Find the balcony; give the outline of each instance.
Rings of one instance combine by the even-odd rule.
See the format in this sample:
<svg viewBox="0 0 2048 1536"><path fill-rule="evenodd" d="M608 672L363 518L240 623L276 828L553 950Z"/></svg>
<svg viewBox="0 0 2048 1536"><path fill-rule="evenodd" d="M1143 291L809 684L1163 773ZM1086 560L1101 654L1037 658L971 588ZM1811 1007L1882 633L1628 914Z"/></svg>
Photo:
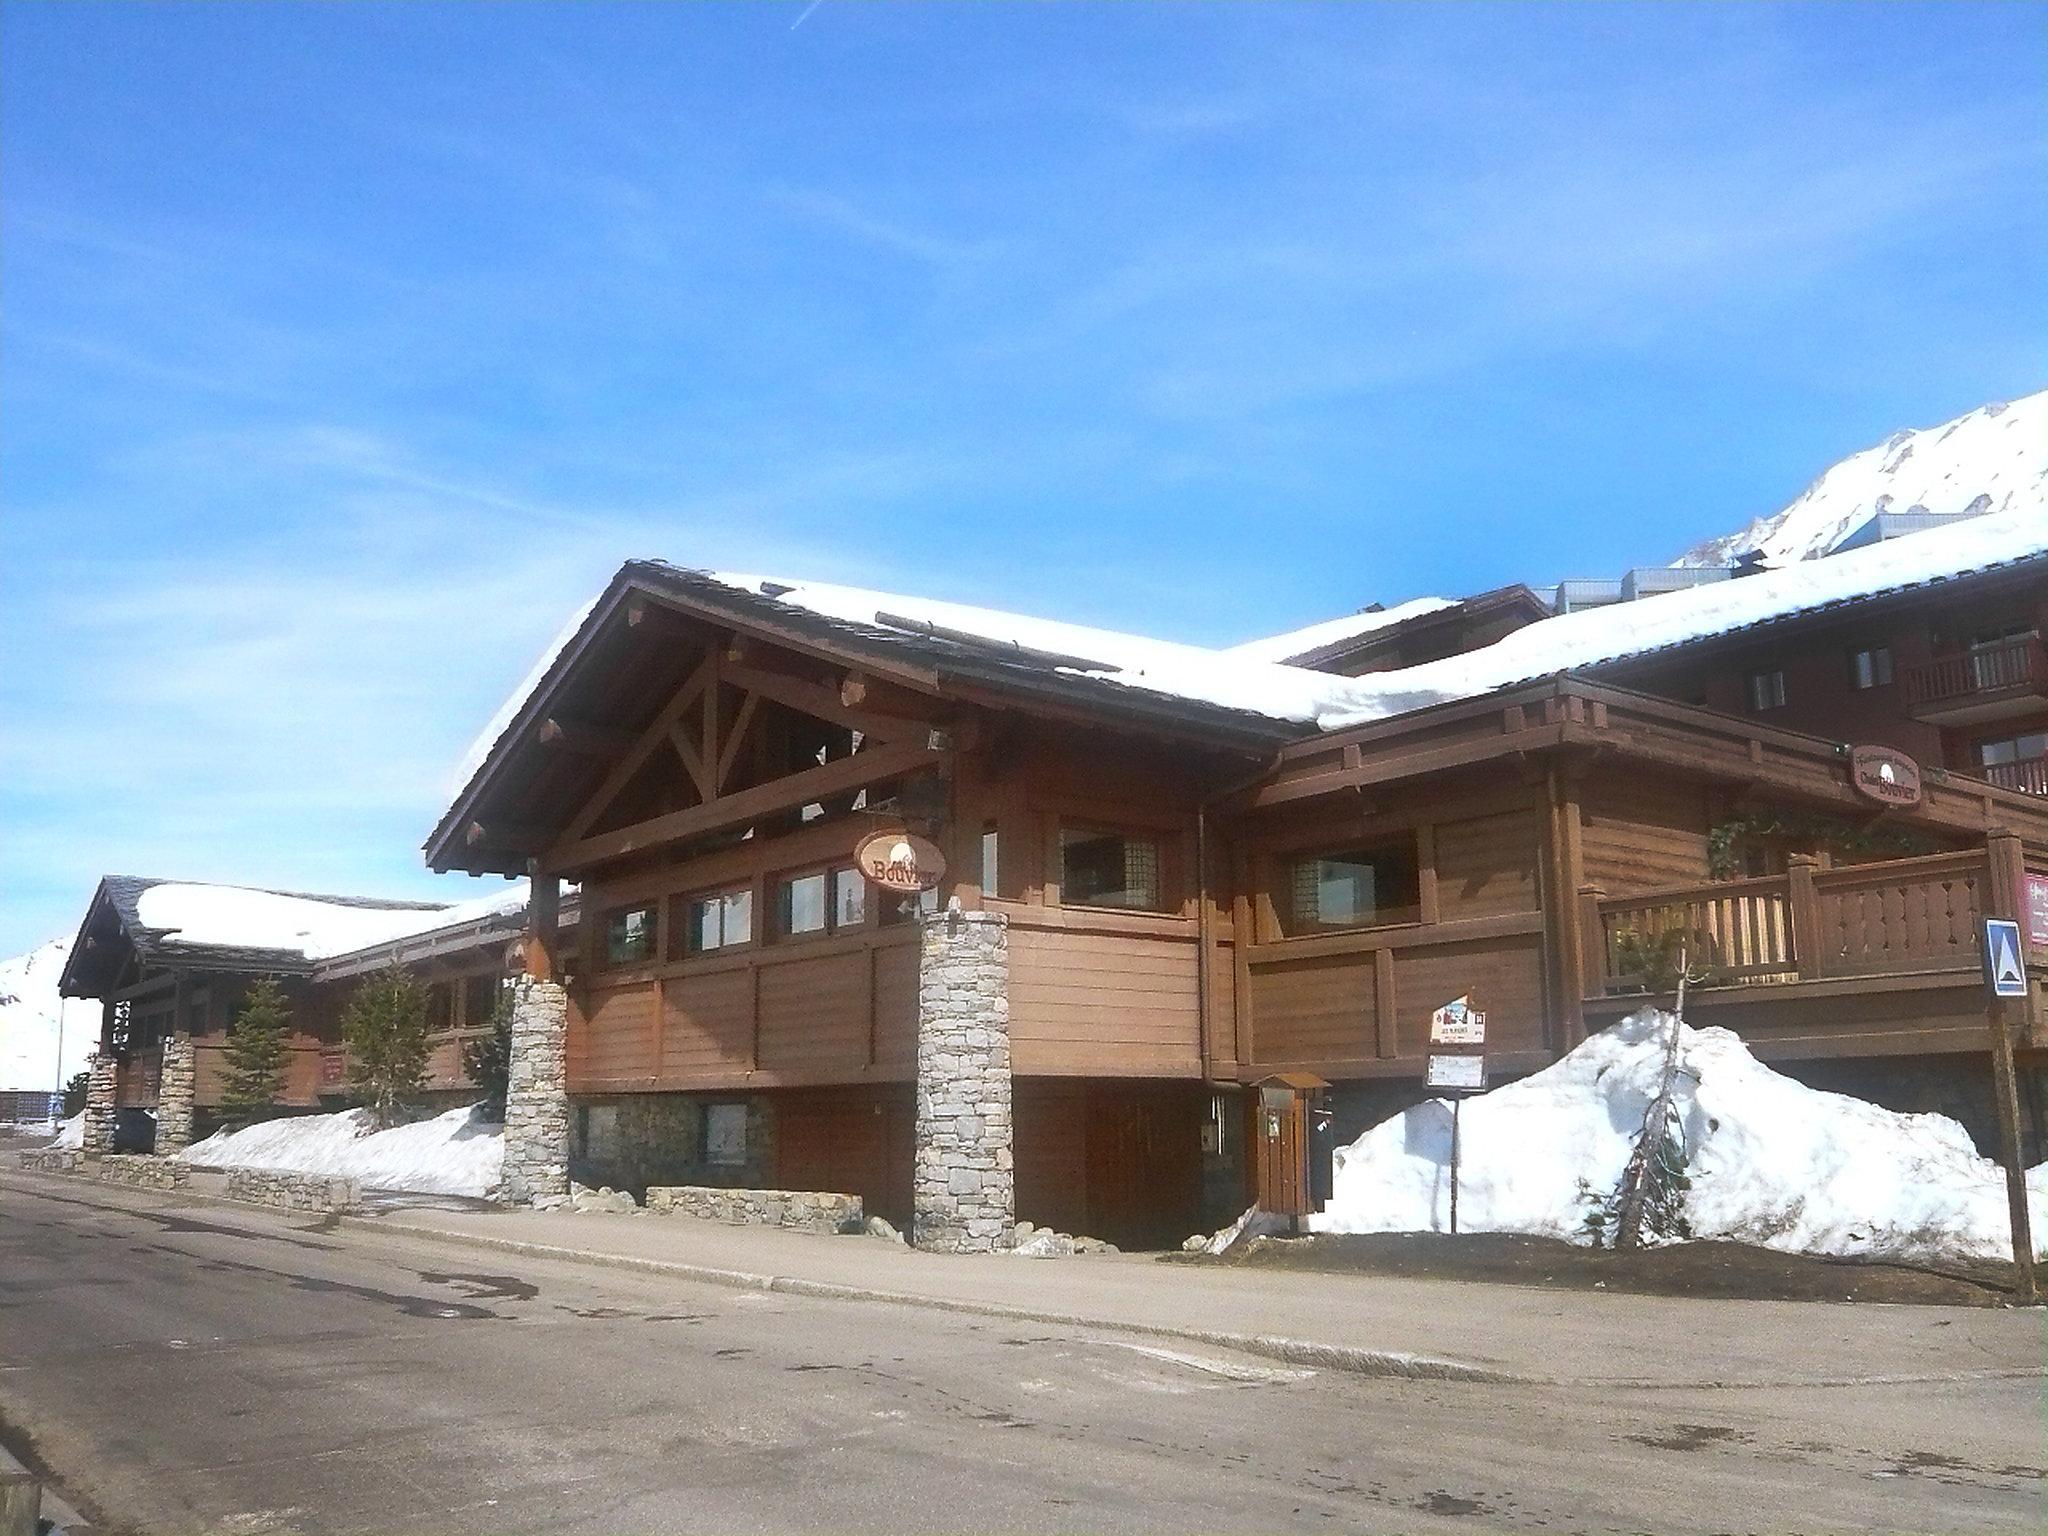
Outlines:
<svg viewBox="0 0 2048 1536"><path fill-rule="evenodd" d="M1913 717L1937 725L1963 725L2028 715L2048 706L2048 651L2039 637L2030 636L1937 659L1929 663L1904 669L1901 675L1905 704Z"/></svg>
<svg viewBox="0 0 2048 1536"><path fill-rule="evenodd" d="M2048 797L2048 758L2036 758L2010 763L1985 765L1976 771L1986 781L2001 788L2031 795Z"/></svg>

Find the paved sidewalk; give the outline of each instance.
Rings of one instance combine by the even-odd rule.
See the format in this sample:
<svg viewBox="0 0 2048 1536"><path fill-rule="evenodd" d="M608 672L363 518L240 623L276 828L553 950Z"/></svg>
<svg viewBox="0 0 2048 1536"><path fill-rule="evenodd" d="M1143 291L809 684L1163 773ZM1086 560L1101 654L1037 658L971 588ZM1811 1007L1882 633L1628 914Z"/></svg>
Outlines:
<svg viewBox="0 0 2048 1536"><path fill-rule="evenodd" d="M867 1236L828 1237L670 1216L405 1209L358 1219L352 1225L606 1263L718 1272L732 1283L780 1281L785 1287L1077 1322L1220 1342L1258 1339L1267 1354L1401 1374L1404 1357L1425 1357L1416 1374L1478 1374L1499 1379L1700 1386L1965 1379L2048 1373L2048 1315L2038 1311L1740 1301L1561 1292L1482 1283L1246 1270L1117 1254L1034 1261L1009 1255L951 1256L923 1253Z"/></svg>

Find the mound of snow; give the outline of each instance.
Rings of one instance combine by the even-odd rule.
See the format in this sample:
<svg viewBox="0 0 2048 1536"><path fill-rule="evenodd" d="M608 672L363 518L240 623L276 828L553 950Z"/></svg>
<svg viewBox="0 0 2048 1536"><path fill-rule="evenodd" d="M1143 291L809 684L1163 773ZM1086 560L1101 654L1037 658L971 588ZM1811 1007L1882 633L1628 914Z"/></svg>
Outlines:
<svg viewBox="0 0 2048 1536"><path fill-rule="evenodd" d="M82 1149L83 1145L84 1114L82 1112L61 1122L54 1139L48 1144L51 1149Z"/></svg>
<svg viewBox="0 0 2048 1536"><path fill-rule="evenodd" d="M451 1110L434 1118L381 1131L373 1130L374 1117L366 1110L280 1119L232 1132L222 1131L179 1154L185 1161L202 1167L257 1167L355 1178L368 1188L483 1197L500 1182L504 1127L480 1118L474 1106Z"/></svg>
<svg viewBox="0 0 2048 1536"><path fill-rule="evenodd" d="M1738 1240L1790 1251L1845 1255L2009 1257L2011 1239L2003 1172L1976 1152L1962 1126L1942 1115L1897 1113L1848 1096L1811 1089L1760 1064L1732 1031L1683 1027L1674 1097L1682 1121L1691 1183L1686 1209L1696 1237ZM1604 1195L1616 1186L1657 1086L1672 1016L1647 1009L1596 1035L1543 1072L1466 1101L1460 1120L1460 1230L1522 1232L1586 1243L1584 1185ZM1335 1154L1334 1199L1310 1224L1318 1232L1447 1231L1451 1115L1447 1102L1431 1100L1377 1126ZM2027 1174L2036 1247L2048 1232L2048 1163Z"/></svg>

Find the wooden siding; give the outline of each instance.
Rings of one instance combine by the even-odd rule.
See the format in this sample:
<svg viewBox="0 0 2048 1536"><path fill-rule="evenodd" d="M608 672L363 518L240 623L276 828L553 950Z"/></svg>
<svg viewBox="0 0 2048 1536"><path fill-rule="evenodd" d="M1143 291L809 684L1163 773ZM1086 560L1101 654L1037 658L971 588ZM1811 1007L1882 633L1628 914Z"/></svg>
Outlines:
<svg viewBox="0 0 2048 1536"><path fill-rule="evenodd" d="M1201 1130L1208 1095L1195 1083L1114 1083L1018 1078L1014 1091L1016 1204L1018 1218L1069 1232L1100 1237L1131 1247L1174 1246L1198 1223L1201 1189Z"/></svg>
<svg viewBox="0 0 2048 1536"><path fill-rule="evenodd" d="M1432 832L1436 889L1440 916L1445 919L1486 917L1538 911L1541 823L1534 812L1515 812L1434 824Z"/></svg>
<svg viewBox="0 0 2048 1536"><path fill-rule="evenodd" d="M1020 1074L1134 1076L1199 1076L1201 1072L1196 926L1191 920L1126 916L1114 923L1072 911L1049 913L1013 903L993 903L1009 914L1010 1026L1013 1070Z"/></svg>
<svg viewBox="0 0 2048 1536"><path fill-rule="evenodd" d="M1584 879L1613 895L1627 895L1704 880L1708 875L1708 835L1711 819L1706 788L1698 783L1638 773L1625 779L1606 775L1588 785L1582 804L1581 847Z"/></svg>

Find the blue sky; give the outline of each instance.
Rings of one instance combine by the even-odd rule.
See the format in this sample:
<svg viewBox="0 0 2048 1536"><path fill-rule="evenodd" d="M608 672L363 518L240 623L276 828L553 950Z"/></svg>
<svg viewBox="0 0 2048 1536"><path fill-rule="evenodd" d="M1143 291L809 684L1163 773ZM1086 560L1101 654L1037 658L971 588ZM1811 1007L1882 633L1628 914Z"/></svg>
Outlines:
<svg viewBox="0 0 2048 1536"><path fill-rule="evenodd" d="M0 27L0 954L70 929L103 870L402 895L478 889L427 877L416 852L463 747L568 613L628 555L833 577L1196 640L1230 641L1398 598L1649 563L1784 504L1827 464L1888 434L2042 386L2048 323L2048 74L2040 9L2026 6L1052 5L110 5L7 2Z"/></svg>

